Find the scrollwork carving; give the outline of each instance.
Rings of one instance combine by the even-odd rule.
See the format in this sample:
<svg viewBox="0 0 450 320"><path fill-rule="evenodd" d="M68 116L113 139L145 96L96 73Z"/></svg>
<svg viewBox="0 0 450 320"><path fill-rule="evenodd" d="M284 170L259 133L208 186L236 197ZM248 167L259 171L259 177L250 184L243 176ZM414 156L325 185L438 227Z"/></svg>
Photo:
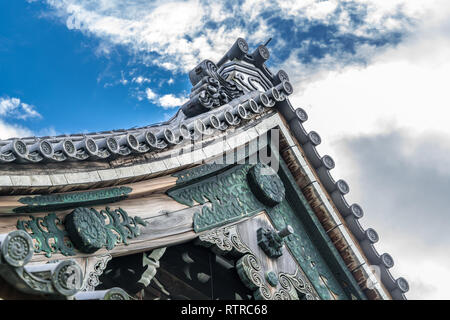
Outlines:
<svg viewBox="0 0 450 320"><path fill-rule="evenodd" d="M218 254L225 255L231 255L239 258L236 263L236 270L240 278L247 288L253 291L255 299L272 300L285 299L318 299L311 286L298 269L295 274L279 273L278 275L272 271L267 271L258 258L246 244L242 240L236 225L215 229L199 236L198 243L204 246L209 247Z"/></svg>
<svg viewBox="0 0 450 320"><path fill-rule="evenodd" d="M250 250L242 241L235 226L230 227L220 228L199 236L199 243L205 246L209 247L213 246L213 250L218 252L222 254L227 254L240 255L251 252Z"/></svg>
<svg viewBox="0 0 450 320"><path fill-rule="evenodd" d="M254 295L255 299L266 300L293 300L304 299L313 300L318 298L314 293L311 286L302 277L298 269L294 275L283 273L279 273L278 276L272 271L265 273L257 257L250 253L245 255L237 261L236 266L238 274L241 279L248 288L254 291Z"/></svg>
<svg viewBox="0 0 450 320"><path fill-rule="evenodd" d="M86 272L87 275L84 282L83 286L81 290L84 291L91 291L95 290L95 287L100 284L99 279L99 278L103 273L104 269L105 270L108 263L112 258L111 254L107 254L94 259L97 261L92 265L92 268L87 269ZM93 258L89 258L87 259L91 259Z"/></svg>
<svg viewBox="0 0 450 320"><path fill-rule="evenodd" d="M310 284L305 281L302 277L298 270L294 275L283 273L279 273L279 282L282 288L288 292L293 296L294 294L298 295L299 293L299 298L305 300L315 300L317 299L312 288Z"/></svg>

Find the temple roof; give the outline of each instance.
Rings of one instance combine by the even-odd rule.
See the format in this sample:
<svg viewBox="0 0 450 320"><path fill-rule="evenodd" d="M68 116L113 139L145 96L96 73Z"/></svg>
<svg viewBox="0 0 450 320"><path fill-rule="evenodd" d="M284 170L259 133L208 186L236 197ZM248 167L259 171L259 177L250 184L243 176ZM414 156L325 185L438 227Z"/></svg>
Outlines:
<svg viewBox="0 0 450 320"><path fill-rule="evenodd" d="M80 134L40 137L13 138L0 141L0 163L35 163L94 160L110 160L118 157L164 150L180 143L185 140L196 140L199 134L206 134L207 127L222 130L238 125L241 119L249 117L255 107L260 113L266 107L273 107L278 99L284 100L285 96L292 94L292 87L288 80L287 74L282 70L274 76L263 63L270 57L266 47L261 45L251 54L247 54L248 46L244 39L238 39L235 44L217 65L206 59L189 73L192 86L190 98L170 120L144 127ZM232 78L243 74L247 75L245 79ZM250 99L254 100L249 104Z"/></svg>
<svg viewBox="0 0 450 320"><path fill-rule="evenodd" d="M205 137L213 137L219 133L225 136L238 128L244 128L248 122L257 119L263 119L269 115L277 113L282 116L283 122L302 149L307 160L342 217L342 223L352 232L350 243L355 239L370 265L377 266L382 283L393 299L404 299L409 287L405 278L393 278L389 270L394 264L393 258L387 253L379 254L374 245L379 239L377 232L371 228L364 230L358 220L365 214L359 204L349 204L344 197L351 190L343 179L335 179L330 172L335 166L333 159L327 155L321 156L315 147L321 143L320 135L314 131L307 132L302 124L309 118L303 108L294 108L287 97L294 91L285 71L281 70L274 74L263 63L269 58L269 51L263 44L248 54L248 46L244 39L239 38L221 60L216 64L208 60L203 61L188 74L192 84L190 98L170 120L144 127L83 134L42 137L13 138L0 141L0 193L8 192L18 186L7 172L21 172L18 176L26 174L28 169L35 171L42 165L42 171L51 170L46 164L61 163L76 167L78 162L109 163L113 161L141 156L142 162L151 163L155 159L152 155L161 155L166 151L205 141ZM18 171L13 168L18 165Z"/></svg>

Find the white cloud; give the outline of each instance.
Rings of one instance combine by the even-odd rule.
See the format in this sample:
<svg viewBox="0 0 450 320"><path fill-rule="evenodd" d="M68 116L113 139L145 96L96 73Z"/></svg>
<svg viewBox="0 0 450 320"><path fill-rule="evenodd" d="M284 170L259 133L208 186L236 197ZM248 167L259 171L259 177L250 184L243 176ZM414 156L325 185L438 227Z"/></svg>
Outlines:
<svg viewBox="0 0 450 320"><path fill-rule="evenodd" d="M188 98L181 96L176 96L172 94L159 95L149 88L146 88L145 92L148 100L156 105L164 108L165 109L176 107L178 107L182 105L189 100L188 99Z"/></svg>
<svg viewBox="0 0 450 320"><path fill-rule="evenodd" d="M394 277L403 276L409 281L411 290L406 297L414 299L450 298L447 286L450 279L442 276L450 272L450 258L446 253L450 243L450 235L448 231L448 192L450 185L450 170L448 166L450 158L450 135L433 133L418 134L409 130L395 128L381 133L356 136L348 136L335 142L336 148L337 168L332 171L334 177L343 178L333 171L345 164L350 170L346 169L344 178L350 183L350 194L346 197L351 203L356 201L362 205L366 214L360 221L363 228L372 227L380 233L380 241L375 245L379 253L389 252L394 258L395 264L391 271Z"/></svg>
<svg viewBox="0 0 450 320"><path fill-rule="evenodd" d="M293 80L295 92L291 99L294 105L304 107L310 116L310 120L304 125L325 135L324 143L327 149L332 147L333 141L344 136L382 132L386 128L394 125L408 128L418 133L429 130L450 134L447 118L450 113L450 93L447 88L450 81L450 38L446 32L439 29L443 26L434 16L430 16L421 26L415 34L394 48L387 49L381 55L373 56L369 66L347 66L331 72L329 70L336 67L330 66L335 60L324 59L317 64L304 65L292 56L285 68ZM442 7L436 7L436 14L442 15ZM450 14L450 5L446 11ZM359 52L365 52L362 47Z"/></svg>
<svg viewBox="0 0 450 320"><path fill-rule="evenodd" d="M33 136L35 134L30 129L14 122L18 120L27 120L31 118L42 118L42 115L36 111L35 106L26 103L21 101L20 98L11 97L0 98L0 139L6 139L16 137L16 138ZM56 132L53 128L44 128L38 132L47 135L51 133L55 136Z"/></svg>
<svg viewBox="0 0 450 320"><path fill-rule="evenodd" d="M7 97L5 98L0 98L0 116L5 117L16 118L24 120L30 118L41 118L42 116L36 111L34 106L28 104L23 102L18 98L11 98Z"/></svg>
<svg viewBox="0 0 450 320"><path fill-rule="evenodd" d="M334 0L325 1L311 0L306 1L282 0L267 2L248 0L241 4L237 1L227 2L220 2L208 0L167 1L145 2L134 0L125 2L117 0L95 2L76 0L47 0L48 4L53 8L69 29L75 29L103 40L98 51L109 55L111 44L125 46L147 63L153 63L168 70L187 72L203 59L211 59L217 62L237 37L244 37L251 43L255 44L263 42L278 32L269 21L273 18L293 19L297 29L308 29L307 22L312 20L324 23L339 23L340 31L362 36L369 36L375 32L404 30L408 22L394 15L399 10L403 10L404 4L395 0L396 6L379 5L379 1L352 1L355 7L369 6L368 15L360 17L366 22L358 26L351 23L348 10L342 7L350 1L341 2ZM392 13L389 10L394 8L398 10ZM282 37L277 37L282 45ZM418 0L410 0L416 4ZM210 27L211 23L218 27Z"/></svg>
<svg viewBox="0 0 450 320"><path fill-rule="evenodd" d="M60 16L66 19L66 24L69 29L77 29L96 36L114 44L126 45L137 52L154 52L162 57L153 58L155 63L170 70L182 68L192 68L198 61L197 55L199 51L207 51L211 49L210 45L200 46L193 42L186 41L185 35L195 35L202 28L204 18L211 13L215 13L211 16L218 18L220 9L217 4L210 7L205 7L197 0L163 2L159 1L154 4L135 2L127 3L125 11L122 1L104 1L93 4L75 0L55 1L48 0L48 4L55 8ZM169 61L167 57L173 58Z"/></svg>
<svg viewBox="0 0 450 320"><path fill-rule="evenodd" d="M340 72L331 72L323 79L308 84L304 91L294 96L292 100L296 105L304 107L311 116L308 124L322 132L326 132L331 138L338 138L342 135L380 132L393 124L409 127L419 131L426 129L444 131L450 134L450 128L445 115L449 115L450 93L447 89L447 85L450 81L450 62L442 63L439 67L430 65L420 65L405 61L385 61L381 59L366 68L348 68Z"/></svg>
<svg viewBox="0 0 450 320"><path fill-rule="evenodd" d="M160 105L164 108L170 108L180 106L189 100L186 98L181 97L177 97L172 94L167 94L160 97L159 100Z"/></svg>
<svg viewBox="0 0 450 320"><path fill-rule="evenodd" d="M147 83L151 82L151 80L145 77L142 76L132 77L132 82L139 83L137 84Z"/></svg>
<svg viewBox="0 0 450 320"><path fill-rule="evenodd" d="M315 130L322 136L322 143L318 148L320 154L330 154L336 161L336 168L331 172L336 179L343 178L349 183L351 190L346 197L349 202L359 202L364 207L363 197L369 203L383 202L383 188L378 188L380 193L365 194L368 186L376 191L375 181L366 181L352 160L352 155L342 151L338 142L348 137L371 136L396 128L400 128L410 133L409 143L396 145L400 152L406 156L417 147L418 142L423 143L424 134L450 138L450 127L447 122L450 115L450 92L447 87L450 82L450 44L449 29L450 3L442 1L427 2L423 1L397 1L388 5L385 1L370 15L375 23L384 10L389 10L391 5L400 5L411 13L416 22L416 31L396 47L390 48L377 55L369 48L360 47L357 53L370 52L369 66L340 66L333 56L304 66L293 54L285 67L294 83L293 105L303 107L308 113L309 119L305 124L306 130ZM377 247L381 253L386 251L392 254L396 262L393 272L394 277L403 276L411 283L411 291L406 296L415 299L449 299L448 287L450 283L446 275L450 273L450 261L447 254L449 243L428 244L434 240L415 237L415 230L407 229L395 234L391 229L398 231L399 225L390 227L392 216L401 214L411 219L417 219L405 212L405 203L391 201L387 211L367 211L362 223L364 227L373 227L379 231L381 240ZM419 158L414 156L408 163L408 171L421 166L438 170L442 176L448 175L448 162L428 152ZM419 188L427 195L427 186L412 184L404 187L407 194L409 189ZM441 147L443 141L430 138L427 143L431 148ZM448 197L439 200L450 205ZM448 218L440 222L448 225ZM389 162L389 152L385 156ZM419 199L409 199L413 203ZM431 228L425 224L422 228ZM429 216L427 212L421 214Z"/></svg>
<svg viewBox="0 0 450 320"><path fill-rule="evenodd" d="M448 288L450 284L450 277L447 276L450 270L450 259L446 252L448 252L448 244L443 245L438 243L432 246L424 245L421 239L417 239L412 231L410 234L406 233L401 235L389 233L388 228L380 235L380 247L386 247L395 260L395 264L392 271L397 276L403 276L408 280L410 287L410 291L406 294L409 299L431 300L440 299L450 299Z"/></svg>
<svg viewBox="0 0 450 320"><path fill-rule="evenodd" d="M0 139L6 139L16 137L23 137L32 136L32 131L27 128L17 125L7 123L0 119Z"/></svg>
<svg viewBox="0 0 450 320"><path fill-rule="evenodd" d="M289 16L298 17L303 15L310 19L325 20L328 16L330 14L334 12L338 5L338 1L334 0L330 1L321 1L309 0L305 1L287 0L277 1L277 3L285 14Z"/></svg>
<svg viewBox="0 0 450 320"><path fill-rule="evenodd" d="M149 88L146 88L145 92L146 94L147 99L152 101L153 100L157 97L157 94Z"/></svg>

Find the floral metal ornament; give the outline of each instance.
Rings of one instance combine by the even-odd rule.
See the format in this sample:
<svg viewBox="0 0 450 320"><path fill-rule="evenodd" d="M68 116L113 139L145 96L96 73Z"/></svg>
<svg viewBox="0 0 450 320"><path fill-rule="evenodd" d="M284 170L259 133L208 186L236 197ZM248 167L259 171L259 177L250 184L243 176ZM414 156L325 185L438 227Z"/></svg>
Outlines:
<svg viewBox="0 0 450 320"><path fill-rule="evenodd" d="M212 206L203 206L200 212L194 214L194 231L199 232L222 225L226 222L236 221L244 217L254 215L267 207L271 208L282 202L285 196L285 189L283 183L275 171L265 164L259 163L253 166L249 164L241 165L237 165L225 171L219 170L215 176L211 176L197 182L194 178L192 184L177 186L171 189L167 192L170 197L181 203L192 206L196 203L203 204L208 203ZM214 167L208 166L205 167L201 166L189 170L184 176L201 177L206 171L208 176Z"/></svg>
<svg viewBox="0 0 450 320"><path fill-rule="evenodd" d="M92 253L98 250L107 244L107 234L104 220L95 209L81 208L77 208L65 218L65 227L77 249L85 253ZM109 247L114 247L116 239L111 237L109 243L108 242Z"/></svg>
<svg viewBox="0 0 450 320"><path fill-rule="evenodd" d="M122 243L127 244L127 239L134 238L141 234L137 224L146 225L145 221L138 217L130 218L126 212L121 208L113 210L107 207L99 212L93 208L89 209L80 207L75 210L65 217L65 226L70 238L73 242L76 248L82 252L87 253L92 253L104 247L111 251L117 243Z"/></svg>
<svg viewBox="0 0 450 320"><path fill-rule="evenodd" d="M121 243L127 244L127 239L136 238L140 233L138 224L145 226L147 223L139 217L130 218L126 212L121 208L113 210L107 207L99 212L92 208L78 207L65 217L64 223L57 217L55 213L51 213L44 217L37 217L30 216L31 220L25 221L21 220L17 221L17 229L27 232L33 239L35 253L44 252L48 259L54 253L58 252L66 256L72 256L76 254L76 249L84 253L92 253L103 247L112 250L116 244Z"/></svg>
<svg viewBox="0 0 450 320"><path fill-rule="evenodd" d="M73 244L69 238L67 233L61 220L57 217L55 213L52 213L44 217L37 217L30 216L31 220L26 221L18 220L16 225L17 229L27 232L33 240L34 244L34 253L44 252L48 259L54 253L59 252L66 256L71 256L75 255L75 252Z"/></svg>
<svg viewBox="0 0 450 320"><path fill-rule="evenodd" d="M172 174L172 176L177 177L177 184L189 182L201 178L203 178L211 174L217 174L218 171L225 169L231 165L227 164L211 163L213 164L206 164L199 167L189 168L185 170L177 172Z"/></svg>

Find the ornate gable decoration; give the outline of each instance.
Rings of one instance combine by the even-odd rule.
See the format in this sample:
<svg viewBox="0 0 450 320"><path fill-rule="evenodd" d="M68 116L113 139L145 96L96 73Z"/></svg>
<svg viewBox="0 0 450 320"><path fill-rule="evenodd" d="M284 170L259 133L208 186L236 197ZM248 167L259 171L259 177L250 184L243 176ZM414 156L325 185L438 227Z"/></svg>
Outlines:
<svg viewBox="0 0 450 320"><path fill-rule="evenodd" d="M288 81L288 76L284 71L280 71L275 77L264 64L270 55L268 50L265 45L260 45L253 53L248 54L249 47L244 39L238 38L231 48L217 64L209 60L204 60L189 73L189 78L193 87L191 90L190 100L182 106L183 113L188 117L192 117L211 110L218 107L228 104L232 107L243 103L248 104L251 109L259 110L257 104L261 104L264 106L273 106L274 102L279 100L281 94L292 94L292 87Z"/></svg>

